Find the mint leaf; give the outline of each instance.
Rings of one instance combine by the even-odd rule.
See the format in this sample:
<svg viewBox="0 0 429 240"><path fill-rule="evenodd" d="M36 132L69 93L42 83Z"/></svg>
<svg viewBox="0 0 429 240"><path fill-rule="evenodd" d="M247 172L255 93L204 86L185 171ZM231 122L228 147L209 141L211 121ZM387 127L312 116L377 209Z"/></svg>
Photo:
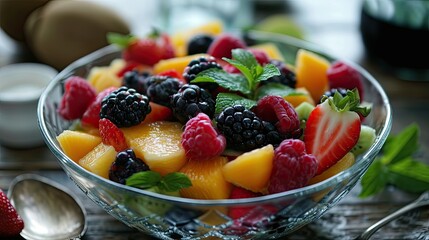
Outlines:
<svg viewBox="0 0 429 240"><path fill-rule="evenodd" d="M215 110L216 114L220 113L224 109L229 106L238 105L238 104L242 105L246 108L249 109L256 105L257 102L253 100L231 93L219 93L217 96Z"/></svg>
<svg viewBox="0 0 429 240"><path fill-rule="evenodd" d="M244 49L233 49L231 53L232 53L232 58L244 66L249 69L252 69L254 66L259 65L256 59L253 54L249 51Z"/></svg>
<svg viewBox="0 0 429 240"><path fill-rule="evenodd" d="M165 175L161 182L159 186L163 191L170 192L178 191L178 190L192 186L192 183L186 174L177 172L176 172Z"/></svg>
<svg viewBox="0 0 429 240"><path fill-rule="evenodd" d="M223 59L235 67L244 75L248 85L250 89L253 89L253 85L254 79L253 75L252 70L248 68L248 67L236 60L224 58Z"/></svg>
<svg viewBox="0 0 429 240"><path fill-rule="evenodd" d="M150 188L158 185L158 184L161 180L162 176L158 173L153 171L143 171L135 173L128 178L126 180L126 185L139 188L144 189Z"/></svg>
<svg viewBox="0 0 429 240"><path fill-rule="evenodd" d="M281 74L279 70L275 65L271 64L267 64L262 68L262 72L256 76L255 82L260 83L258 82L264 81L270 78L275 76L279 76Z"/></svg>
<svg viewBox="0 0 429 240"><path fill-rule="evenodd" d="M224 88L228 89L232 91L237 91L247 95L252 91L245 77L239 74L230 74L223 70L213 68L203 71L197 75L195 79L191 81L191 83L206 82L215 82Z"/></svg>
<svg viewBox="0 0 429 240"><path fill-rule="evenodd" d="M382 191L386 185L388 179L385 167L382 163L382 162L377 159L370 165L370 166L367 171L364 175L361 180L361 183L362 189L358 197L365 198L369 196L374 195Z"/></svg>
<svg viewBox="0 0 429 240"><path fill-rule="evenodd" d="M417 124L413 123L407 127L395 136L389 140L383 148L384 155L382 160L384 164L395 163L410 156L418 149L419 145L418 143L419 131L420 130Z"/></svg>
<svg viewBox="0 0 429 240"><path fill-rule="evenodd" d="M137 40L137 37L132 35L124 35L122 34L109 32L108 34L107 32L107 39L108 43L117 45L118 46L121 48L127 48L130 44L132 42Z"/></svg>
<svg viewBox="0 0 429 240"><path fill-rule="evenodd" d="M429 166L421 162L416 161L410 157L409 157L394 164L389 167L389 183L390 183L405 191L416 193L420 193L425 191L429 189Z"/></svg>
<svg viewBox="0 0 429 240"><path fill-rule="evenodd" d="M303 93L296 92L296 90L290 87L280 83L268 83L259 87L256 93L256 99L258 100L265 96L270 95L280 96L283 97L293 95L303 95Z"/></svg>

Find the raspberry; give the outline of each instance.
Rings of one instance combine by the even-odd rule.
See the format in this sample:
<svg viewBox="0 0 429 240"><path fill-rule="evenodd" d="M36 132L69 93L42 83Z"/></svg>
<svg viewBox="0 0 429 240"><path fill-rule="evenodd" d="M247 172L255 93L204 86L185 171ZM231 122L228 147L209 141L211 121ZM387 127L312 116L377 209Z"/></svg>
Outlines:
<svg viewBox="0 0 429 240"><path fill-rule="evenodd" d="M111 87L104 90L97 95L96 98L89 106L86 110L81 119L81 122L83 126L91 126L97 128L99 127L100 113L101 107L101 103L103 99L116 89L115 87Z"/></svg>
<svg viewBox="0 0 429 240"><path fill-rule="evenodd" d="M316 173L318 164L314 156L306 153L304 142L298 139L286 139L280 143L280 144L275 150L275 154L273 162L273 169L270 178L268 189L269 194L282 192L306 186L308 182Z"/></svg>
<svg viewBox="0 0 429 240"><path fill-rule="evenodd" d="M93 102L96 97L96 91L86 80L78 76L74 76L67 79L65 83L65 92L61 100L60 105L58 110L60 115L67 120L72 120L81 118L89 105Z"/></svg>
<svg viewBox="0 0 429 240"><path fill-rule="evenodd" d="M126 183L126 179L135 173L143 171L151 170L149 168L141 159L137 158L133 150L131 149L126 150L122 151L117 154L116 159L112 164L109 170L109 179L113 181L118 183L125 184Z"/></svg>
<svg viewBox="0 0 429 240"><path fill-rule="evenodd" d="M137 70L133 70L125 73L122 80L124 86L135 89L135 90L141 94L146 94L148 78L152 75L151 74L147 72L140 72Z"/></svg>
<svg viewBox="0 0 429 240"><path fill-rule="evenodd" d="M217 127L221 133L223 133L227 140L227 144L230 148L242 151L249 151L270 144L276 145L281 142L280 136L275 127L270 123L260 119L251 111L240 105L234 105L234 106L226 108L216 117Z"/></svg>
<svg viewBox="0 0 429 240"><path fill-rule="evenodd" d="M357 70L345 63L341 61L335 61L330 67L327 71L327 75L330 88L343 88L351 90L357 88L359 92L360 99L363 99L364 95L364 91L362 81L360 74Z"/></svg>
<svg viewBox="0 0 429 240"><path fill-rule="evenodd" d="M278 60L271 60L270 62L278 68L281 74L282 75L276 76L274 76L270 78L265 81L262 81L261 84L272 83L279 83L283 84L292 88L296 88L296 76L294 72L283 62Z"/></svg>
<svg viewBox="0 0 429 240"><path fill-rule="evenodd" d="M269 63L270 61L269 57L268 56L265 51L261 51L263 50L249 48L248 51L252 53L259 64L263 66L264 65Z"/></svg>
<svg viewBox="0 0 429 240"><path fill-rule="evenodd" d="M128 127L140 124L145 118L147 114L149 114L151 110L148 97L139 93L134 89L122 86L104 98L101 105L100 118L106 118L113 122L117 127Z"/></svg>
<svg viewBox="0 0 429 240"><path fill-rule="evenodd" d="M302 135L302 130L300 127L300 122L297 114L293 106L281 97L269 95L264 97L259 100L255 109L255 114L263 120L268 121L274 124L280 134L287 138L298 138Z"/></svg>
<svg viewBox="0 0 429 240"><path fill-rule="evenodd" d="M226 144L226 140L224 136L217 133L216 129L212 125L211 119L207 115L203 113L199 113L197 116L189 120L186 124L185 129L182 135L182 139L181 143L186 153L187 158L193 160L205 160L217 156L221 154L225 148Z"/></svg>
<svg viewBox="0 0 429 240"><path fill-rule="evenodd" d="M231 51L234 49L239 48L246 48L246 43L240 38L230 34L224 33L222 34L217 36L213 41L209 47L209 48L207 52L210 56L216 57L214 58L220 59L224 57L231 59L232 55Z"/></svg>
<svg viewBox="0 0 429 240"><path fill-rule="evenodd" d="M181 87L177 93L172 96L171 107L173 111L173 115L182 123L184 124L190 119L196 116L198 113L203 112L211 118L213 118L215 110L215 102L212 97L210 93L196 85L185 84Z"/></svg>
<svg viewBox="0 0 429 240"><path fill-rule="evenodd" d="M190 55L201 53L206 53L210 45L213 41L213 37L209 35L203 34L197 34L190 39L187 46L187 54Z"/></svg>
<svg viewBox="0 0 429 240"><path fill-rule="evenodd" d="M99 132L102 139L102 142L107 145L113 146L117 152L124 150L128 148L124 135L120 129L113 123L108 119L103 118L99 120Z"/></svg>
<svg viewBox="0 0 429 240"><path fill-rule="evenodd" d="M178 79L166 76L160 76L156 75L148 78L146 95L150 98L150 100L158 104L168 107L170 107L171 98L173 94L177 93L180 88L182 84Z"/></svg>

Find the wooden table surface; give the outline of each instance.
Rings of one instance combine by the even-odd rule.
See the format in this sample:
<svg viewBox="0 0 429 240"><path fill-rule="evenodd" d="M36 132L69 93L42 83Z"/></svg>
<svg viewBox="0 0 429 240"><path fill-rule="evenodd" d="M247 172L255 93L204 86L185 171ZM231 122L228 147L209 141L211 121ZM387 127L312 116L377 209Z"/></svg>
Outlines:
<svg viewBox="0 0 429 240"><path fill-rule="evenodd" d="M392 133L396 133L413 122L418 123L421 129L420 141L421 145L420 151L421 159L429 162L429 82L411 82L398 79L383 70L367 58L361 41L358 27L360 6L360 0L347 1L335 0L320 1L302 0L288 1L290 8L290 13L303 28L306 39L324 47L337 56L351 60L363 66L378 80L384 88L391 102L393 115L393 124ZM13 149L0 146L0 188L7 191L10 181L18 175L29 172L39 174L53 179L67 186L83 201L88 214L88 229L82 240L102 239L149 239L151 238L132 229L121 223L106 213L85 196L67 177L58 165L54 156L45 146L31 149ZM360 186L356 186L350 193L333 208L328 211L322 218L290 235L284 239L352 239L371 224L416 198L417 196L403 192L393 188L388 188L381 194L364 200L357 198ZM372 239L429 239L429 212L427 208L411 213L385 226L374 235ZM26 51L10 39L0 29L0 66L22 61L37 61L28 55ZM103 1L108 5L115 6L117 10L126 13L128 9L114 1ZM130 4L137 5L127 18L131 19L136 16L138 7L143 5L130 0ZM143 24L135 31L139 31L148 26Z"/></svg>

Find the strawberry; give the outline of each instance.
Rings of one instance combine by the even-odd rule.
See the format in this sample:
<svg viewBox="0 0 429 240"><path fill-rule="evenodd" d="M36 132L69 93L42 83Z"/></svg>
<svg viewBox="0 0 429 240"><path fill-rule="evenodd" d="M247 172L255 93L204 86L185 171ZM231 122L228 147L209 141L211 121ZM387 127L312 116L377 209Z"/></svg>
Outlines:
<svg viewBox="0 0 429 240"><path fill-rule="evenodd" d="M81 119L81 122L83 126L88 126L88 125L93 127L98 128L99 124L100 116L99 116L101 108L101 103L104 97L105 97L118 88L112 87L106 89L99 93L98 94L95 99L88 107L84 113Z"/></svg>
<svg viewBox="0 0 429 240"><path fill-rule="evenodd" d="M99 120L99 132L103 143L109 145L113 146L117 152L123 151L124 150L128 148L123 132L112 122L108 119L104 118Z"/></svg>
<svg viewBox="0 0 429 240"><path fill-rule="evenodd" d="M73 120L81 118L84 113L89 105L93 102L97 94L95 89L84 79L80 77L76 76L72 76L66 80L65 85L65 91L60 103L60 105L58 109L60 116L67 120Z"/></svg>
<svg viewBox="0 0 429 240"><path fill-rule="evenodd" d="M6 237L11 237L18 236L23 229L24 227L24 223L22 219L18 214L16 210L9 200L4 192L0 189L0 238Z"/></svg>
<svg viewBox="0 0 429 240"><path fill-rule="evenodd" d="M144 65L152 66L161 60L171 58L175 56L173 47L171 43L170 39L168 35L164 33L160 33L156 30L144 38L140 38L132 35L123 35L115 33L108 34L108 41L119 46L123 49L123 59L127 62L131 62Z"/></svg>
<svg viewBox="0 0 429 240"><path fill-rule="evenodd" d="M331 65L327 71L328 82L330 89L339 88L343 88L351 90L357 88L359 92L360 99L363 99L364 95L364 90L362 80L359 72L355 69L344 62L340 61L336 61Z"/></svg>
<svg viewBox="0 0 429 240"><path fill-rule="evenodd" d="M242 39L230 34L225 33L216 37L212 43L211 43L207 52L207 54L208 54L216 58L220 59L224 57L231 59L232 57L231 52L233 49L240 48L246 48L246 44Z"/></svg>
<svg viewBox="0 0 429 240"><path fill-rule="evenodd" d="M322 100L322 102L316 106L310 114L306 123L304 138L305 145L307 153L312 154L316 157L318 165L316 176L333 165L349 152L355 145L358 140L361 128L360 114L366 116L370 113L370 108L360 106L360 101L358 92L355 88L353 91L348 91L346 96L342 96L337 92L331 97Z"/></svg>

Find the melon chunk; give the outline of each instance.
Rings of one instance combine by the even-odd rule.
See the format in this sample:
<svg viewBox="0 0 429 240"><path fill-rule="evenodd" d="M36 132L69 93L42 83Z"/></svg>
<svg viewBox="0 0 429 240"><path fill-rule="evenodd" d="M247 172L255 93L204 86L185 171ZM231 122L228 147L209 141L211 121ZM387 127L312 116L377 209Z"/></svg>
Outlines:
<svg viewBox="0 0 429 240"><path fill-rule="evenodd" d="M101 143L95 147L95 148L82 158L79 161L79 165L80 165L87 170L97 175L108 179L109 174L109 170L112 164L116 159L117 152L115 151L114 147Z"/></svg>
<svg viewBox="0 0 429 240"><path fill-rule="evenodd" d="M152 171L156 171L162 175L178 171L186 162L186 157L185 152L181 144L182 124L176 122L158 121L147 124L142 124L129 128L123 128L122 130L129 146L134 150L135 154L147 164Z"/></svg>
<svg viewBox="0 0 429 240"><path fill-rule="evenodd" d="M76 162L77 162L94 148L102 141L100 137L92 135L88 133L77 131L69 130L65 130L56 137L64 153L71 159Z"/></svg>
<svg viewBox="0 0 429 240"><path fill-rule="evenodd" d="M296 87L298 88L302 87L307 89L310 93L314 101L318 102L323 94L329 88L329 84L327 76L327 71L330 66L330 62L325 58L312 52L303 49L299 49L297 53L296 61L295 65L296 81Z"/></svg>
<svg viewBox="0 0 429 240"><path fill-rule="evenodd" d="M232 186L229 182L226 181L222 172L222 168L227 162L227 157L218 156L211 159L203 161L189 161L179 170L188 176L192 183L192 187L181 189L180 193L182 197L198 199L225 199L229 198Z"/></svg>
<svg viewBox="0 0 429 240"><path fill-rule="evenodd" d="M254 192L264 192L268 184L272 169L273 165L274 151L274 147L270 144L266 146L244 153L233 160L227 163L223 168L223 174L226 180L237 186L241 187Z"/></svg>

